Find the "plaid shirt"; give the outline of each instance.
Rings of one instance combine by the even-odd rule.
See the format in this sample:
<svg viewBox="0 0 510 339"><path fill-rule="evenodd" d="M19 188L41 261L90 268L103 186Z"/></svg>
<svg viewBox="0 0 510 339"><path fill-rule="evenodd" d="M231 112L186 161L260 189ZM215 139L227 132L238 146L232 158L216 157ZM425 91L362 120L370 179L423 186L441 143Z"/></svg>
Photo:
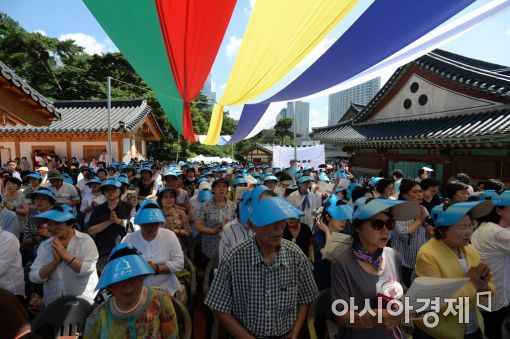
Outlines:
<svg viewBox="0 0 510 339"><path fill-rule="evenodd" d="M250 238L226 252L220 263L218 272L213 281L205 302L211 309L226 313L231 313L253 336L279 336L289 333L297 318L297 310L300 305L311 304L318 295L318 290L313 277L311 264L296 244L283 239L280 250L272 266L267 266L263 261L257 247L255 238Z"/></svg>

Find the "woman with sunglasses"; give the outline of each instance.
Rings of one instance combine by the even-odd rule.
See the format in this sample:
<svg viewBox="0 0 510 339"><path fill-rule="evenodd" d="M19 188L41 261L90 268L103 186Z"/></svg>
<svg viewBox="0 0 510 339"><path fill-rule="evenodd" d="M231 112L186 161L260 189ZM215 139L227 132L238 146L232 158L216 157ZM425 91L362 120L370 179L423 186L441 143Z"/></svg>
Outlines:
<svg viewBox="0 0 510 339"><path fill-rule="evenodd" d="M409 288L412 282L411 278L416 262L416 255L421 246L429 240L433 227L426 221L429 216L429 214L425 207L421 206L423 194L420 184L413 180L403 179L400 184L400 189L399 200L412 201L420 204L419 214L414 219L402 221L396 221L392 239L392 247L399 252L402 262L402 276L404 284Z"/></svg>
<svg viewBox="0 0 510 339"><path fill-rule="evenodd" d="M510 190L496 192L495 190L487 190L480 196L480 200L491 199L494 207L490 213L480 219L482 224L474 231L471 241L474 247L479 251L481 259L488 264L493 274L493 278L496 288L496 295L492 300L491 311L481 310L485 326L485 336L492 339L502 337L502 325L504 320L510 313L510 206Z"/></svg>
<svg viewBox="0 0 510 339"><path fill-rule="evenodd" d="M469 278L465 285L456 292L452 298L469 297L468 312L467 317L460 317L460 312L445 316L443 312L438 313L438 323L435 327L426 326L424 322L420 320L415 321L413 339L443 338L448 339L464 338L475 339L483 339L483 318L477 307L477 292L495 291L494 285L491 281L491 271L488 265L481 262L479 253L474 246L470 244L471 236L473 231L471 218L479 218L489 213L492 209L492 203L486 200L473 202L460 202L447 205L442 204L433 208L431 215L435 225L434 237L421 247L417 254L416 267L417 276L441 278ZM455 305L460 307L460 302ZM470 320L465 324L465 319Z"/></svg>
<svg viewBox="0 0 510 339"><path fill-rule="evenodd" d="M332 195L326 200L321 214L315 224L316 226L313 231L314 255L314 274L319 290L330 288L331 284L331 259L341 254L349 245L352 238L346 234L340 234L345 232L346 225L352 216L353 209L336 195Z"/></svg>
<svg viewBox="0 0 510 339"><path fill-rule="evenodd" d="M391 315L387 310L384 304L391 299L397 299L403 296L403 289L401 284L400 259L397 252L386 246L394 226L394 219L401 220L409 220L416 217L419 212L419 205L415 202L384 199L368 199L364 197L356 201L352 218L353 242L350 251L346 251L337 259L333 260L331 272L332 278L331 285L332 301L340 300L344 303L335 305L337 322L340 326L341 338L405 338L399 326L404 321L404 311L398 315ZM359 313L366 308L367 302L373 312ZM349 305L355 305L357 309L349 309Z"/></svg>

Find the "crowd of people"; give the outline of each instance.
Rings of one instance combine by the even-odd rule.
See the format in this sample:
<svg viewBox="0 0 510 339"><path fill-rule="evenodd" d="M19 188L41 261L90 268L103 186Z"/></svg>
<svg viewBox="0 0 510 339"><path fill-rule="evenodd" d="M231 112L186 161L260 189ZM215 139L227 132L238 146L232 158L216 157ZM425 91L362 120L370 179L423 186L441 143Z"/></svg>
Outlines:
<svg viewBox="0 0 510 339"><path fill-rule="evenodd" d="M18 303L26 312L26 322L4 321L0 327L14 337L30 336L29 318L62 296L81 296L96 304L83 329L85 338L112 337L132 337L176 338L179 331L171 298L186 302L188 296L178 274L185 269L185 257L194 252L194 265L203 270L212 259L220 262L204 301L232 338L297 338L305 326L308 309L322 291L330 289L332 300L345 300L349 306L335 318L337 338L404 338L404 313L394 314L380 303L402 298L415 277L467 278L467 282L454 296L468 298L468 323L463 322L460 313L445 315L438 310L438 323L433 327L427 326L422 314L414 314L413 338L501 338L503 321L510 315L510 193L497 178L473 185L468 175L460 173L444 187L431 176L433 169L424 167L415 174L395 170L390 177L368 177L351 175L347 162L328 163L316 169L292 162L285 168L240 163L206 164L201 163L140 161L107 164L96 159L91 162L69 162L61 158L49 167L47 159L34 158L35 172L24 161L10 161L0 175L0 295L11 304ZM490 311L477 308L478 292L488 292L492 299ZM373 312L366 311L367 300Z"/></svg>

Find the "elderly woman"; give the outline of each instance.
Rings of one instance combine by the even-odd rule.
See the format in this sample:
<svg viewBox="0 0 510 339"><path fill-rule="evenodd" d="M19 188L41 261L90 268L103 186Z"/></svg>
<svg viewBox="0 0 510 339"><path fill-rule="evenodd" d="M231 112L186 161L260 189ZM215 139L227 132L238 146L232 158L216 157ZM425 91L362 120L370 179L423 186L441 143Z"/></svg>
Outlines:
<svg viewBox="0 0 510 339"><path fill-rule="evenodd" d="M427 327L423 321L415 321L413 339L430 338L443 338L447 339L462 338L483 338L483 319L477 307L477 292L494 291L495 287L491 280L491 271L488 265L480 261L480 255L474 246L470 244L472 229L472 218L479 218L489 213L493 207L490 201L478 201L476 202L461 202L448 205L439 205L433 208L431 215L435 225L434 237L421 247L417 254L416 269L417 276L443 278L469 278L465 285L456 292L453 297L469 297L469 303L468 324L464 323L460 316L461 311L447 316L438 313L439 322L435 327Z"/></svg>
<svg viewBox="0 0 510 339"><path fill-rule="evenodd" d="M135 189L137 199L140 204L144 200L151 200L157 198L157 186L155 182L152 178L153 172L149 167L143 167L140 172L141 178L137 183Z"/></svg>
<svg viewBox="0 0 510 339"><path fill-rule="evenodd" d="M177 193L175 189L169 188L165 188L159 192L158 195L157 201L161 208L166 219L166 222L164 227L174 232L178 237L184 249L185 248L186 242L191 232L186 214L184 211L178 208L176 203Z"/></svg>
<svg viewBox="0 0 510 339"><path fill-rule="evenodd" d="M184 255L179 241L173 232L163 227L166 222L165 216L156 202L147 201L141 204L140 208L135 217L134 223L140 226L140 230L129 234L123 239L122 243L129 243L138 248L149 265L156 273L145 278L144 283L145 286L153 286L162 288L172 295L181 289L180 284L175 274L184 268Z"/></svg>
<svg viewBox="0 0 510 339"><path fill-rule="evenodd" d="M468 185L460 181L452 181L446 185L446 196L447 200L446 203L451 204L455 203L456 202L462 202L467 201L469 196Z"/></svg>
<svg viewBox="0 0 510 339"><path fill-rule="evenodd" d="M6 191L2 198L3 204L5 208L15 212L18 219L18 223L21 235L25 232L27 217L29 210L29 201L25 197L23 193L20 189L22 184L21 180L11 177L6 179L4 184L5 184Z"/></svg>
<svg viewBox="0 0 510 339"><path fill-rule="evenodd" d="M496 288L496 295L492 299L491 312L481 311L485 325L485 336L489 338L502 338L501 330L503 321L510 313L510 206L510 190L499 192L492 190L484 192L479 200L491 199L494 207L490 213L481 218L481 224L474 232L471 240L473 245L478 251L482 260L487 263L491 270Z"/></svg>
<svg viewBox="0 0 510 339"><path fill-rule="evenodd" d="M353 209L334 194L325 201L321 216L317 219L313 233L314 251L314 274L319 290L322 290L331 287L331 264L330 260L343 252L349 242L349 236L339 234L344 233L347 222L351 219Z"/></svg>
<svg viewBox="0 0 510 339"><path fill-rule="evenodd" d="M403 312L399 315L392 315L384 308L376 308L384 300L402 297L403 293L400 270L400 259L396 251L386 246L394 226L394 219L401 220L409 220L415 217L419 212L419 207L416 202L392 200L386 199L373 199L361 198L356 201L352 218L353 236L353 242L350 250L345 252L338 258L333 261L331 273L332 277L331 286L332 300L342 299L345 303L346 309L337 304L336 309L339 313L336 318L342 333L341 338L403 338L399 325L405 320ZM372 308L376 314L359 312L365 308L365 300L372 300ZM349 309L351 297L357 309ZM379 316L383 321L378 321Z"/></svg>
<svg viewBox="0 0 510 339"><path fill-rule="evenodd" d="M411 277L416 264L416 256L420 247L428 241L433 230L433 226L427 222L429 214L425 207L421 206L423 194L422 188L418 182L413 180L403 179L400 184L400 189L399 200L412 201L420 204L420 210L418 214L414 219L398 221L394 222L396 227L393 233L392 246L395 250L399 252L402 262L402 275L404 284L409 288L412 282Z"/></svg>
<svg viewBox="0 0 510 339"><path fill-rule="evenodd" d="M34 262L31 267L29 276L32 283L43 283L44 300L45 306L62 296L82 296L92 301L95 295L94 289L98 281L96 270L96 263L98 259L98 251L91 237L74 229L74 225L77 219L71 212L71 207L64 205L59 205L43 213L34 215L32 223L36 225L44 223L48 223L48 229L52 236L40 245Z"/></svg>
<svg viewBox="0 0 510 339"><path fill-rule="evenodd" d="M113 249L96 289L106 288L111 292L112 297L89 315L85 325L84 338L178 338L177 319L170 296L166 291L155 287L144 287L144 281L149 276L153 275L154 271L131 244L119 244Z"/></svg>

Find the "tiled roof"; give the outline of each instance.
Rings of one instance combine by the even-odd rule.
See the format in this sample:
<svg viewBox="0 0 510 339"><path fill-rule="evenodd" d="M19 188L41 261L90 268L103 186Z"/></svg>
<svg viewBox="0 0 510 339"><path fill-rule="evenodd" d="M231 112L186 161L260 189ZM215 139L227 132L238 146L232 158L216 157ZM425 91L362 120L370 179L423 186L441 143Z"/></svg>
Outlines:
<svg viewBox="0 0 510 339"><path fill-rule="evenodd" d="M107 100L88 100L86 101L57 101L53 104L61 114L61 119L53 122L47 127L21 126L11 126L0 127L0 133L61 133L108 132L107 107ZM137 129L151 112L151 108L144 99L135 99L131 100L112 100L111 114L112 132L121 131L130 132ZM125 126L123 130L120 126L120 122L124 122Z"/></svg>
<svg viewBox="0 0 510 339"><path fill-rule="evenodd" d="M414 141L435 142L447 139L465 139L465 140L487 136L506 135L510 134L510 105L505 105L495 110L450 116L445 116L431 119L403 120L390 122L368 123L351 124L347 123L324 128L314 129L311 137L326 142L333 142L345 144L376 142Z"/></svg>
<svg viewBox="0 0 510 339"><path fill-rule="evenodd" d="M0 61L0 75L8 81L13 85L18 88L35 102L37 103L51 114L58 119L60 118L60 114L51 102L47 100L44 96L39 93L18 76L8 67L4 63Z"/></svg>
<svg viewBox="0 0 510 339"><path fill-rule="evenodd" d="M494 64L470 58L442 50L437 49L397 69L390 78L374 97L366 106L358 116L354 118L354 122L361 122L366 117L373 107L379 103L397 83L406 70L415 65L425 71L439 76L448 81L453 82L461 86L479 91L496 95L504 98L507 103L510 98L510 66L506 66Z"/></svg>

